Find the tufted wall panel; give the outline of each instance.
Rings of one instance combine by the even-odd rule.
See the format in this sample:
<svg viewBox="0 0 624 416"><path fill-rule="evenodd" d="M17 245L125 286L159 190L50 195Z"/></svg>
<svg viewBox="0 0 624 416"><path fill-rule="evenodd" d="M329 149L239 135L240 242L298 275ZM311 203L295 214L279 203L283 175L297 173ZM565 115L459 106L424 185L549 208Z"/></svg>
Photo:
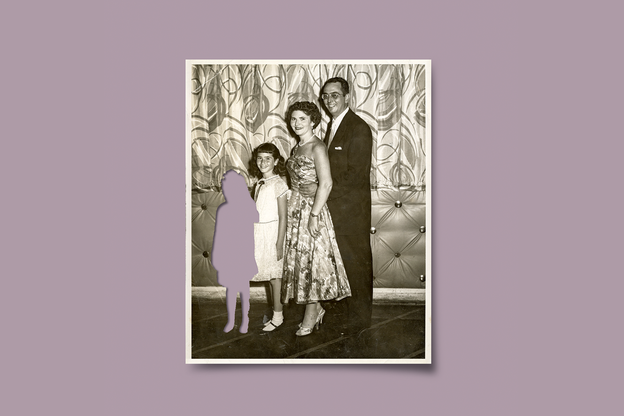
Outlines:
<svg viewBox="0 0 624 416"><path fill-rule="evenodd" d="M374 288L424 288L426 279L425 272L425 232L426 218L425 214L426 200L424 191L419 191L413 187L406 189L395 189L373 190L372 195L371 242L373 258Z"/></svg>
<svg viewBox="0 0 624 416"><path fill-rule="evenodd" d="M425 192L410 189L388 189L372 191L372 214L371 243L373 255L374 288L425 288L425 226L426 222L425 209ZM221 192L209 191L200 193L192 192L192 286L218 286L216 272L211 263L210 256L214 236L216 212L218 207L224 200Z"/></svg>
<svg viewBox="0 0 624 416"><path fill-rule="evenodd" d="M193 191L191 196L192 248L191 260L192 264L192 286L218 286L217 273L211 262L211 255L214 236L215 225L215 221L217 209L225 200L222 193L214 191L200 192Z"/></svg>

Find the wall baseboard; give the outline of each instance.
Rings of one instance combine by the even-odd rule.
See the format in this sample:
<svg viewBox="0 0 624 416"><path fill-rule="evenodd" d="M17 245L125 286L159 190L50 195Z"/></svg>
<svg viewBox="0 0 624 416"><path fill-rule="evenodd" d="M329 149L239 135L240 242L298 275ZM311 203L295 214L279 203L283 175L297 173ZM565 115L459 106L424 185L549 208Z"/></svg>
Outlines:
<svg viewBox="0 0 624 416"><path fill-rule="evenodd" d="M425 302L425 289L382 288L374 288L373 293L373 304L416 304ZM191 292L193 297L212 300L217 300L225 302L226 288L221 286L193 286ZM261 303L267 301L267 289L264 287L250 287L250 303Z"/></svg>

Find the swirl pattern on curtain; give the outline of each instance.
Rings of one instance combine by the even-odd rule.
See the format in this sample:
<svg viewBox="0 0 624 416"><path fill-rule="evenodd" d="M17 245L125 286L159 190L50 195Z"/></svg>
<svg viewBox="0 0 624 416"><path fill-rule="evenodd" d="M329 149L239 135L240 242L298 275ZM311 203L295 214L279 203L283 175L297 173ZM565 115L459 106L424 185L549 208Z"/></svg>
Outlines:
<svg viewBox="0 0 624 416"><path fill-rule="evenodd" d="M284 118L289 105L298 101L312 101L320 107L319 92L325 80L337 76L345 78L350 84L350 108L369 124L373 133L373 148L371 183L373 188L393 188L407 186L420 190L425 190L426 149L425 98L425 64L209 64L192 66L191 140L192 188L218 189L223 175L228 169L236 169L246 177L249 186L254 180L247 175L248 164L253 149L261 143L270 142L276 145L286 159L296 142L289 134ZM323 120L315 132L319 138L324 137L329 117L323 110Z"/></svg>

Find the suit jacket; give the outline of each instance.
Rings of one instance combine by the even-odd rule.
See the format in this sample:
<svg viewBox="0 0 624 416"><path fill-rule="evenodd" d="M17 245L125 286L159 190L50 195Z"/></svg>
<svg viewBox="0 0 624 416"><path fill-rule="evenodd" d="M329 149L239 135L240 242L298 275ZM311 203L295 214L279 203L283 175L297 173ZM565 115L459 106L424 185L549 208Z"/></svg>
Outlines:
<svg viewBox="0 0 624 416"><path fill-rule="evenodd" d="M372 136L371 129L365 121L349 109L345 115L328 149L333 186L327 202L332 218L336 235L350 235L370 232L371 222L371 199L370 176L372 149ZM329 136L329 128L324 142L327 143Z"/></svg>

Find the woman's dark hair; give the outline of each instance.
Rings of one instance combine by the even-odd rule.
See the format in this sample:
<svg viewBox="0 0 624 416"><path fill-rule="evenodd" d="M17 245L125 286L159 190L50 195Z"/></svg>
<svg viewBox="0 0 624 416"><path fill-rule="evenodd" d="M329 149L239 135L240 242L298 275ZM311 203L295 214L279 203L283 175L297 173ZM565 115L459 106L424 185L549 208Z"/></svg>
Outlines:
<svg viewBox="0 0 624 416"><path fill-rule="evenodd" d="M297 136L292 129L290 122L292 115L293 111L301 111L311 118L311 122L313 123L313 128L315 128L320 124L321 118L321 114L319 109L314 103L306 101L300 101L294 103L288 108L285 120L289 131L294 137L298 137Z"/></svg>
<svg viewBox="0 0 624 416"><path fill-rule="evenodd" d="M340 83L342 92L344 95L349 94L350 89L349 84L344 78L339 77L335 77L327 80L324 84L322 89L321 90L321 95L324 91L324 89L327 84L332 83Z"/></svg>
<svg viewBox="0 0 624 416"><path fill-rule="evenodd" d="M260 145L255 148L252 153L252 156L249 162L249 169L248 171L250 176L260 179L263 177L257 165L256 159L260 153L266 153L271 154L274 159L279 162L274 166L273 173L277 174L280 176L286 176L286 172L285 161L281 155L278 148L273 144L268 142Z"/></svg>

